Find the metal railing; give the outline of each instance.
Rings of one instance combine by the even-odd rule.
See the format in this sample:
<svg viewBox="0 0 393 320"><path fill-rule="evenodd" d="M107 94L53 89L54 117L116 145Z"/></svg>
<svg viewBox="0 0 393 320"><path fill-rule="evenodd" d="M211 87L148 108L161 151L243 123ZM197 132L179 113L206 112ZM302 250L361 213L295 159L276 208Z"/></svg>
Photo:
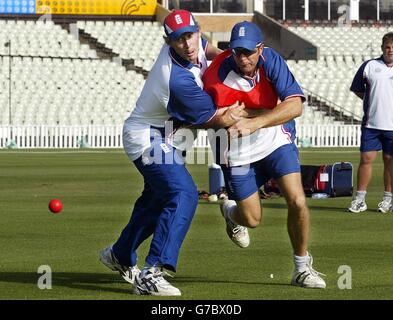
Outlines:
<svg viewBox="0 0 393 320"><path fill-rule="evenodd" d="M77 126L41 125L37 126L31 125L18 126L0 125L0 148L22 148L26 149L43 148L123 148L122 133L122 125L85 125ZM360 125L311 125L303 124L297 126L297 136L295 143L300 147L359 147L361 131ZM194 142L194 148L205 148L209 146L206 130L200 130L197 137Z"/></svg>

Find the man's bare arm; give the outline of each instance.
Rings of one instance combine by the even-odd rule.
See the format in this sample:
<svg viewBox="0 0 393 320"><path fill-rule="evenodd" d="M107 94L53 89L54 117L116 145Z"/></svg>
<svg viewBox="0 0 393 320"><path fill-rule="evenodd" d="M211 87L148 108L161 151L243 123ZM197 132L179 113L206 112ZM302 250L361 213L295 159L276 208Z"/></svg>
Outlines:
<svg viewBox="0 0 393 320"><path fill-rule="evenodd" d="M217 129L223 128L227 128L231 126L241 119L241 113L244 108L244 104L239 104L237 101L236 103L228 107L218 109L215 115L207 122L203 124L198 126L198 128L206 129L210 128Z"/></svg>
<svg viewBox="0 0 393 320"><path fill-rule="evenodd" d="M269 109L254 109L246 108L242 110L241 117L246 118L253 118L261 115L267 112L269 112Z"/></svg>
<svg viewBox="0 0 393 320"><path fill-rule="evenodd" d="M302 101L300 97L294 97L286 100L282 102L275 108L270 110L266 110L261 116L257 117L260 128L264 128L278 125L283 124L293 119L302 115L303 108Z"/></svg>
<svg viewBox="0 0 393 320"><path fill-rule="evenodd" d="M209 43L208 42L207 48L205 53L208 60L212 60L218 55L224 51L214 46Z"/></svg>
<svg viewBox="0 0 393 320"><path fill-rule="evenodd" d="M283 124L301 115L303 109L302 105L302 101L300 97L294 97L286 100L282 102L275 108L271 110L266 110L259 115L253 118L244 118L240 120L233 125L229 129L230 133L234 136L241 135L248 135L252 133L261 128L265 128Z"/></svg>

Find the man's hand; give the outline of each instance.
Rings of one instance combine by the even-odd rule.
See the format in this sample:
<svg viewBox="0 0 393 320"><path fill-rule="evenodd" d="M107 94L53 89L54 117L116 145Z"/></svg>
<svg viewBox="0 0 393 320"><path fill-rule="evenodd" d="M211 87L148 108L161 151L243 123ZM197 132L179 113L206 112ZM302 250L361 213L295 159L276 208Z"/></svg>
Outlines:
<svg viewBox="0 0 393 320"><path fill-rule="evenodd" d="M230 134L231 138L235 138L243 136L246 136L251 134L260 128L258 121L258 118L242 118L231 126L228 130L229 134Z"/></svg>
<svg viewBox="0 0 393 320"><path fill-rule="evenodd" d="M243 118L242 117L242 116L244 108L245 108L244 103L239 104L238 100L236 103L226 108L224 108L222 116L222 121L223 127L228 127L234 124Z"/></svg>
<svg viewBox="0 0 393 320"><path fill-rule="evenodd" d="M227 128L231 126L241 119L242 119L242 112L245 107L243 103L239 104L238 100L237 102L230 106L218 109L214 117L204 124L191 126L189 126L193 128L206 129L212 128L216 130L223 128Z"/></svg>
<svg viewBox="0 0 393 320"><path fill-rule="evenodd" d="M243 118L231 126L229 130L231 137L235 137L249 135L251 134L260 128L266 128L283 124L301 115L303 110L301 97L291 97L280 103L274 109L257 109L254 111L248 109L244 109L243 112L247 112L249 116L242 114Z"/></svg>
<svg viewBox="0 0 393 320"><path fill-rule="evenodd" d="M245 107L243 103L240 105L238 101L231 106L218 109L214 117L208 122L197 127L205 129L211 128L216 129L225 128L229 127L234 124L241 119L242 111Z"/></svg>

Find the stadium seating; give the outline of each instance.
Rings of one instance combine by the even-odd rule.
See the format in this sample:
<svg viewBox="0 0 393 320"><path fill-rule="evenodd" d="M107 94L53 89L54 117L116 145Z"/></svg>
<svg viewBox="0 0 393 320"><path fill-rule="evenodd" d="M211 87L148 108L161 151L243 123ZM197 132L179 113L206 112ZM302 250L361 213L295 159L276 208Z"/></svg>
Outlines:
<svg viewBox="0 0 393 320"><path fill-rule="evenodd" d="M143 76L133 71L126 72L125 68L113 62L107 61L40 58L12 58L12 121L13 125L24 124L63 124L68 125L91 124L121 124L128 115L138 96L144 82ZM1 124L8 124L8 57L3 57L0 61L1 68L0 83L0 105L2 117Z"/></svg>
<svg viewBox="0 0 393 320"><path fill-rule="evenodd" d="M0 94L0 124L9 124L9 68L8 47L1 45L11 41L13 58L11 59L12 79L12 124L121 124L132 108L144 83L144 76L108 60L98 58L98 53L87 44L82 43L65 29L51 21L15 20L0 19ZM380 43L382 35L391 29L384 27L376 28L366 27L346 28L319 26L289 26L290 30L311 41L320 47L320 59L316 61L298 61L288 60L288 65L306 92L335 109L344 110L344 115L360 120L362 113L362 102L353 94L348 93L349 87L356 70L364 60L380 55ZM76 26L93 37L124 60L132 60L135 66L146 71L150 70L164 42L162 26L157 22L145 21L77 21ZM309 103L305 105L303 116L297 120L301 123L338 123L333 118Z"/></svg>
<svg viewBox="0 0 393 320"><path fill-rule="evenodd" d="M320 49L320 54L324 56L328 55L353 56L359 56L366 60L372 57L378 57L381 53L380 47L382 36L393 29L392 27L388 27L382 26L378 28L370 26L353 27L343 26L294 26L287 28L290 30L317 45Z"/></svg>
<svg viewBox="0 0 393 320"><path fill-rule="evenodd" d="M96 58L96 52L90 49L88 45L82 44L59 25L55 25L53 21L13 20L0 20L0 50L0 54L4 55L8 54L8 49L1 44L11 41L13 55L20 55L60 57L87 58Z"/></svg>
<svg viewBox="0 0 393 320"><path fill-rule="evenodd" d="M357 70L363 61L381 56L381 48L380 50L382 36L389 31L393 31L392 27L381 27L377 28L364 26L358 27L306 26L289 26L290 30L317 45L320 49L320 59L317 61L288 61L291 70L304 89L308 91L336 109L344 109L344 115L360 120L363 114L362 101L353 94L349 92L350 85Z"/></svg>
<svg viewBox="0 0 393 320"><path fill-rule="evenodd" d="M297 125L308 124L315 124L319 125L328 124L337 124L339 125L344 123L341 121L336 121L334 117L329 115L322 111L318 110L318 108L313 106L306 102L306 103L303 104L303 112L302 116L296 119L296 123Z"/></svg>
<svg viewBox="0 0 393 320"><path fill-rule="evenodd" d="M149 72L164 42L163 37L164 33L162 27L159 22L141 21L91 21L77 21L77 27L89 34L117 54L123 59L134 59L136 67L140 67Z"/></svg>
<svg viewBox="0 0 393 320"><path fill-rule="evenodd" d="M143 76L131 70L127 71L123 66L111 61L96 59L96 52L78 41L65 30L51 21L46 21L0 20L0 43L6 43L11 40L12 49L11 70L11 102L9 96L9 65L8 48L0 45L0 75L0 124L9 124L9 103L11 103L12 124L36 125L51 124L77 125L94 124L121 124L129 114L140 92L145 80Z"/></svg>
<svg viewBox="0 0 393 320"><path fill-rule="evenodd" d="M303 88L321 100L329 104L334 108L338 109L343 108L345 116L350 116L354 115L355 119L360 119L362 115L362 101L353 94L349 92L349 88L354 75L358 67L353 64L349 66L343 62L342 57L336 59L332 56L326 56L317 61L313 60L307 61L287 61L288 65Z"/></svg>

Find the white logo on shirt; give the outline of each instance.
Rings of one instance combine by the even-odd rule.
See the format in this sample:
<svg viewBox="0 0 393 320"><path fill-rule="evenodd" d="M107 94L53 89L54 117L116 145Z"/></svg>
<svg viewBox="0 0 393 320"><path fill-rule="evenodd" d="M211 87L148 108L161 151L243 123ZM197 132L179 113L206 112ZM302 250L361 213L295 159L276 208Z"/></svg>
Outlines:
<svg viewBox="0 0 393 320"><path fill-rule="evenodd" d="M177 24L182 24L183 23L182 19L180 15L175 15L175 20Z"/></svg>
<svg viewBox="0 0 393 320"><path fill-rule="evenodd" d="M243 27L242 26L239 30L239 37L244 37L245 35L245 28Z"/></svg>

